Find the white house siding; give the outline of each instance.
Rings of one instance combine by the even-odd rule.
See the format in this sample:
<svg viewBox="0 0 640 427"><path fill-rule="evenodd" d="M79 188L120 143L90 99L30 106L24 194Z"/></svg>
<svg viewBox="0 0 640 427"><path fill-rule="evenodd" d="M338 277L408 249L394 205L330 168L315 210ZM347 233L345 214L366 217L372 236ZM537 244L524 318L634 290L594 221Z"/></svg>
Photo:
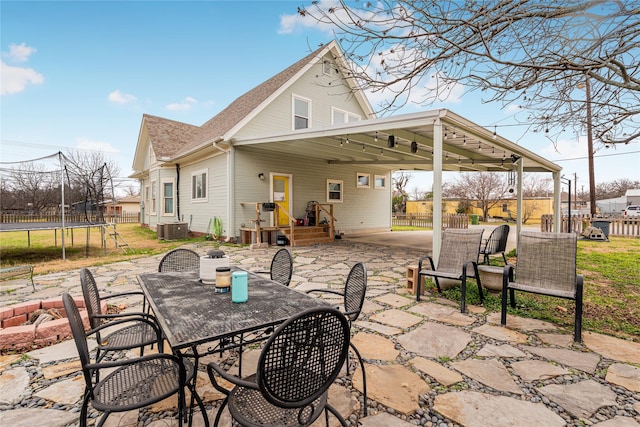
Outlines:
<svg viewBox="0 0 640 427"><path fill-rule="evenodd" d="M334 215L338 221L335 226L338 231L346 233L391 229L391 179L390 174L386 169L373 166L329 165L324 162L301 157L290 156L264 151L251 147L238 147L235 154L236 166L235 196L236 204L236 227L252 226L251 220L255 218L255 205L241 206L241 202L262 202L269 201L269 173L274 172L293 175L293 216L303 219L308 201L316 201L327 205L326 192L326 179L343 180L343 203L334 203ZM356 172L370 173L371 188L356 188ZM387 189L375 189L373 181L376 174L386 176ZM257 175L261 172L265 174L266 180L260 180Z"/></svg>
<svg viewBox="0 0 640 427"><path fill-rule="evenodd" d="M154 212L152 212L151 205L151 199L148 201L144 198L145 210L144 208L145 217L144 222L149 225L150 228L155 229L158 223L162 223L166 222L175 221L177 217L165 216L162 215L162 197L161 184L164 179L175 179L175 169L171 167L164 167L160 168L154 168L149 171L149 176L142 185L143 197L146 197L144 190L148 185L150 189L155 185L156 197L156 207Z"/></svg>
<svg viewBox="0 0 640 427"><path fill-rule="evenodd" d="M250 137L278 134L292 130L292 98L294 94L311 100L311 118L310 127L315 129L332 126L332 106L361 116L361 120L368 119L354 97L350 95L349 88L340 84L335 75L328 76L322 74L321 64L316 64L308 72L282 93L236 134L235 138L240 139Z"/></svg>
<svg viewBox="0 0 640 427"><path fill-rule="evenodd" d="M227 155L222 153L214 157L180 167L180 181L179 185L180 199L180 219L190 225L190 231L207 233L210 220L216 216L221 217L226 236L228 223L227 212ZM207 202L195 202L191 202L191 184L192 174L207 168Z"/></svg>

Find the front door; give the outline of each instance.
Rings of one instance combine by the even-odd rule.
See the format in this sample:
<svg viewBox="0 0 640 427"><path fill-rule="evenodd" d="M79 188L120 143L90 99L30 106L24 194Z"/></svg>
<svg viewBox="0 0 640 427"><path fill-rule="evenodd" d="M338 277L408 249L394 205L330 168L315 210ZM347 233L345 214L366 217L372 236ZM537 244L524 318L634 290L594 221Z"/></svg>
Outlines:
<svg viewBox="0 0 640 427"><path fill-rule="evenodd" d="M291 200L291 175L272 173L272 201L279 205L279 207L284 208L278 210L279 213L277 218L274 218L274 221L277 226L289 226L289 218L283 210L292 215Z"/></svg>

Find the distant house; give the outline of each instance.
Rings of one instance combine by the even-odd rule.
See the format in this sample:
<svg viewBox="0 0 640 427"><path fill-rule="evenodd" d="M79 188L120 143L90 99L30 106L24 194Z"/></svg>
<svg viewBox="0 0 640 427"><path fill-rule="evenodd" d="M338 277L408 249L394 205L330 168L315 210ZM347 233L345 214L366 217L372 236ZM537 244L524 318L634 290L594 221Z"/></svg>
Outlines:
<svg viewBox="0 0 640 427"><path fill-rule="evenodd" d="M434 183L441 179L442 171L507 171L552 173L558 181L560 167L489 130L445 109L377 118L364 93L346 71L344 55L335 41L323 46L238 98L206 123L198 126L143 114L133 164L133 177L139 179L142 193L141 221L154 229L159 224L174 221L188 222L191 231L207 233L213 217L222 219L224 236L238 237L244 229L251 228L256 217L256 203L267 202L277 204L279 214L262 212L263 226L281 226L294 224L306 217L309 202L318 202L328 210L321 212L317 222L325 221L331 208L338 233L352 233L391 230L392 172L399 170L434 170ZM437 188L433 197L440 203Z"/></svg>
<svg viewBox="0 0 640 427"><path fill-rule="evenodd" d="M628 189L623 196L615 198L599 200L596 203L599 212L606 214L622 214L626 207L630 205L640 205L640 189Z"/></svg>
<svg viewBox="0 0 640 427"><path fill-rule="evenodd" d="M117 200L117 205L120 206L122 212L129 214L140 213L140 200L141 200L140 196L128 196L126 197L122 197Z"/></svg>

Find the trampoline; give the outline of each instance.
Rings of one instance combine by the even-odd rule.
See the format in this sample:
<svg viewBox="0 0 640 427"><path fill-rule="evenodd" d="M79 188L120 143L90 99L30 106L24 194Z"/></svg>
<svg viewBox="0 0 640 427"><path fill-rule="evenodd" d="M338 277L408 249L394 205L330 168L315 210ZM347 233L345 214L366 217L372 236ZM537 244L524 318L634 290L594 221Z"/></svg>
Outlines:
<svg viewBox="0 0 640 427"><path fill-rule="evenodd" d="M19 177L27 175L42 177L46 175L48 179L41 179L44 187L60 189L60 196L54 204L49 204L44 210L14 213L7 213L5 205L0 214L0 232L27 232L27 244L31 247L31 231L54 231L54 246L58 245L57 237L60 230L62 258L66 260L65 247L65 231L68 231L73 243L73 229L86 229L86 252L88 256L89 248L90 228L100 229L102 245L106 251L106 233L117 235L113 181L106 162L95 170L87 171L72 162L60 151L52 155L21 162L0 162L1 165L12 164L18 165L10 168L1 167L2 178L13 185L14 191L19 191ZM114 215L112 223L105 220L105 194L114 204ZM66 163L71 163L72 167L68 167ZM118 247L117 237L114 238Z"/></svg>

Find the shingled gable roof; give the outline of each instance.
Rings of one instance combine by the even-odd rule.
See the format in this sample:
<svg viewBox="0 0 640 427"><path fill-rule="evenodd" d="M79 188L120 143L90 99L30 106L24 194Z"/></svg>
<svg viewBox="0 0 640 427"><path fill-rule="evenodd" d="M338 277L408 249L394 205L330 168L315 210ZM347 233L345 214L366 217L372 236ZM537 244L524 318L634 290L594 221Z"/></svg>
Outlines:
<svg viewBox="0 0 640 427"><path fill-rule="evenodd" d="M143 116L143 122L146 127L151 143L154 154L158 159L166 157L169 158L176 154L180 149L187 145L196 138L200 131L200 127L159 117L145 114Z"/></svg>
<svg viewBox="0 0 640 427"><path fill-rule="evenodd" d="M180 149L176 156L185 155L217 140L225 135L256 110L262 104L284 87L300 72L306 67L310 65L326 50L327 52L338 45L333 41L323 46L287 68L239 97L218 114L201 126L199 135L187 145Z"/></svg>

